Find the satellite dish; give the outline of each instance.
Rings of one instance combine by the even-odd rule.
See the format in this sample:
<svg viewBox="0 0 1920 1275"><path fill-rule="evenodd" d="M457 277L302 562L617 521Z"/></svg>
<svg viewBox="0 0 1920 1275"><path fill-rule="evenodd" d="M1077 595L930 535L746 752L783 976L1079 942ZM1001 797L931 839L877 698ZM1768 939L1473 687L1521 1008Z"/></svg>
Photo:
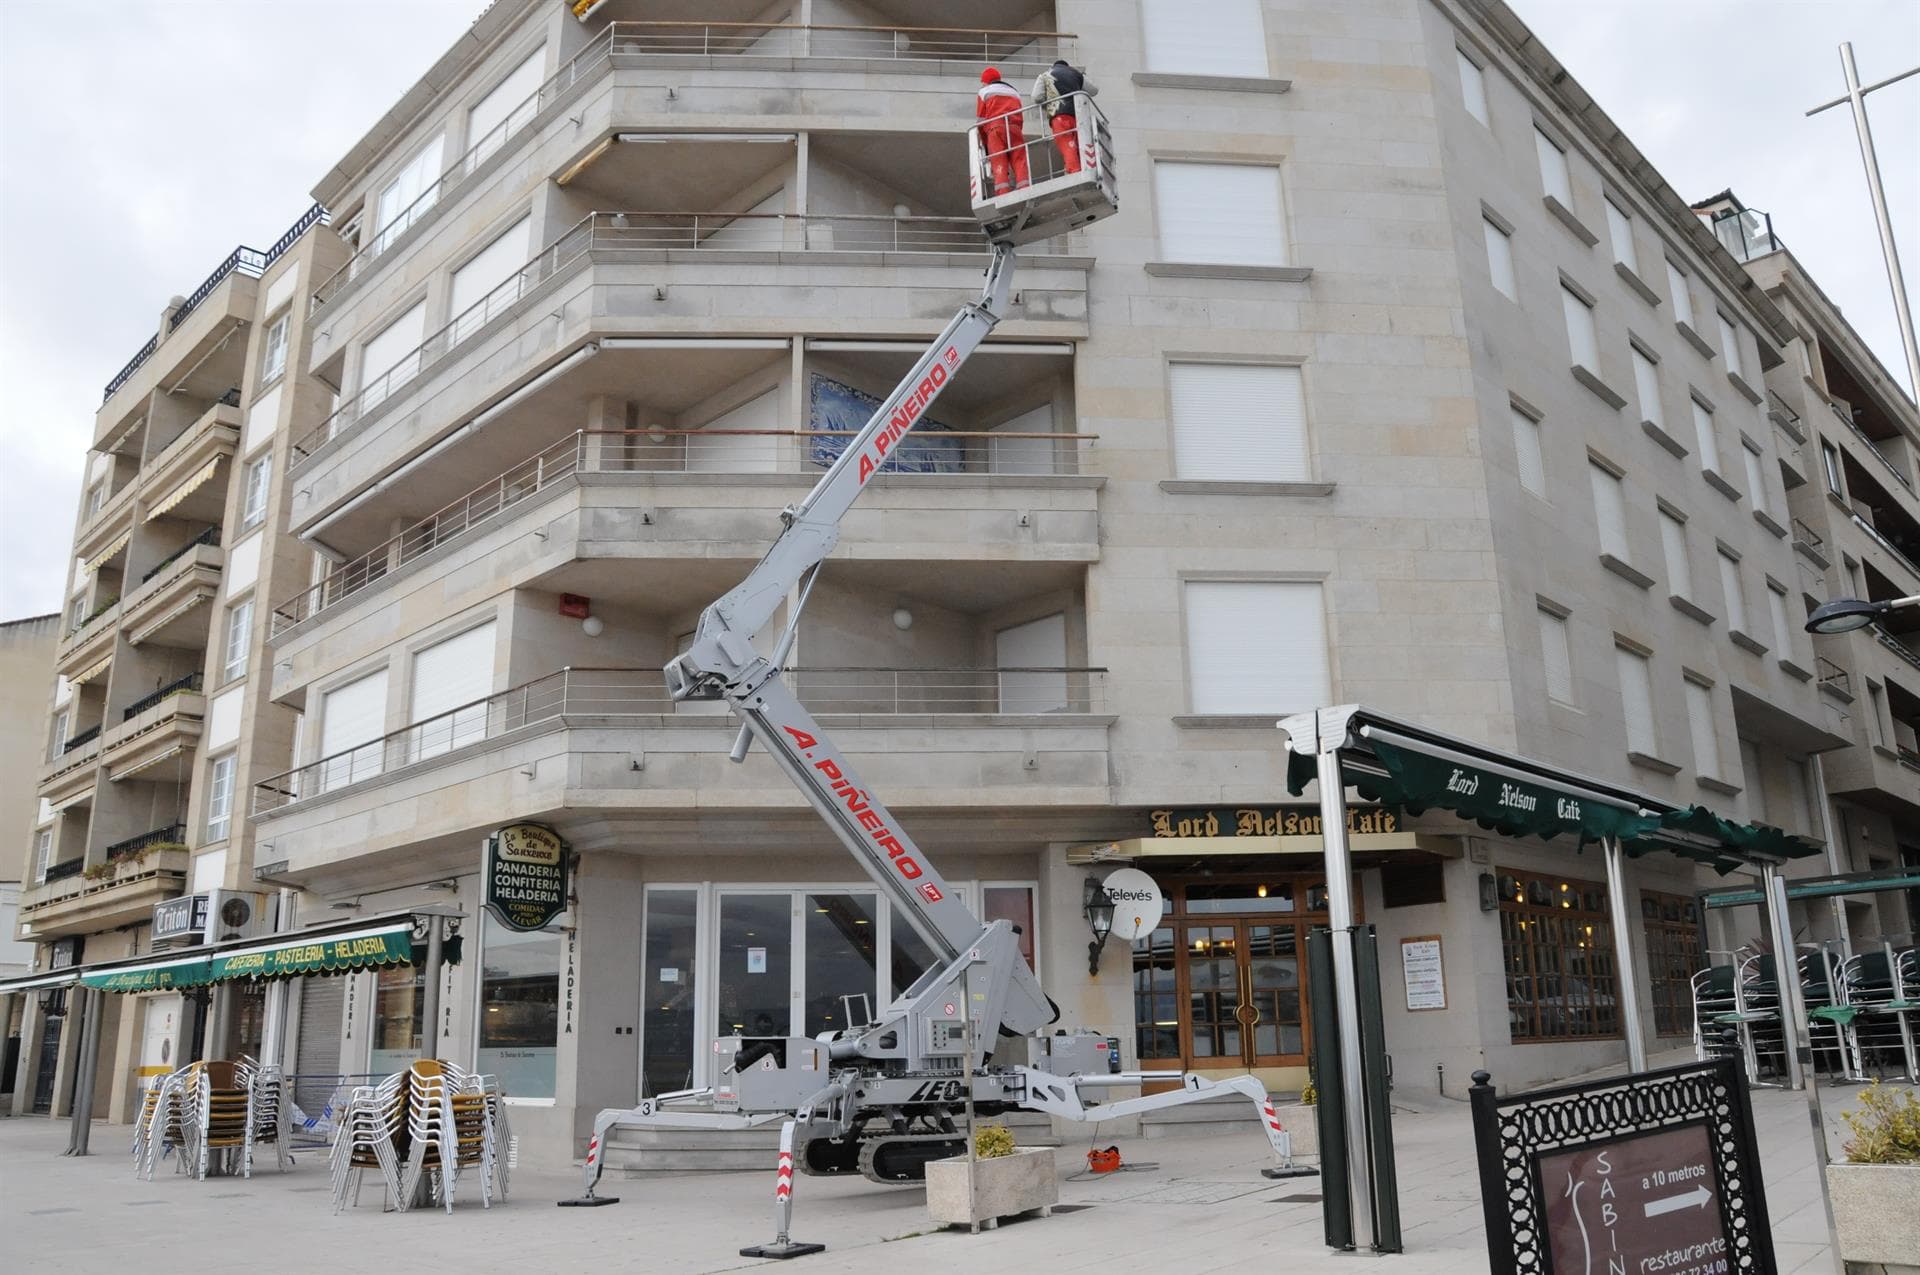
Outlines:
<svg viewBox="0 0 1920 1275"><path fill-rule="evenodd" d="M1159 925L1165 910L1163 893L1150 876L1137 868L1120 868L1105 879L1104 887L1114 906L1111 937L1128 940L1149 936Z"/></svg>

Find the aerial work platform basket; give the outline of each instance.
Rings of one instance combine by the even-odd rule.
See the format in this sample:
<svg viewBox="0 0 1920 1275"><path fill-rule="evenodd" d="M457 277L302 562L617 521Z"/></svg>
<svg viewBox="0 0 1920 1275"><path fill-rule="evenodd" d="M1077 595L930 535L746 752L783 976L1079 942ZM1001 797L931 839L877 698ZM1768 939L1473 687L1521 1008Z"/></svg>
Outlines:
<svg viewBox="0 0 1920 1275"><path fill-rule="evenodd" d="M1109 128L1105 117L1086 93L1068 95L1074 111L1072 131L1055 134L1043 109L1030 103L1017 113L978 122L969 131L968 158L972 208L990 242L1020 245L1055 237L1118 212L1117 185ZM1073 159L1068 161L1061 143L1071 138Z"/></svg>

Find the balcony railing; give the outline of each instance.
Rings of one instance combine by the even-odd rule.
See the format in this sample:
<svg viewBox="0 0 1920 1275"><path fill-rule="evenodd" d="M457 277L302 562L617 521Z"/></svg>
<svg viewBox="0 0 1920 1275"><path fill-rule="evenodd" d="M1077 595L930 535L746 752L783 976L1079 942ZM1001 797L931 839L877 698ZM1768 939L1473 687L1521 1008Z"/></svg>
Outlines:
<svg viewBox="0 0 1920 1275"><path fill-rule="evenodd" d="M1875 442L1848 413L1844 411L1836 404L1829 402L1829 406L1835 416L1846 425L1891 474L1911 494L1915 493L1913 483L1878 446Z"/></svg>
<svg viewBox="0 0 1920 1275"><path fill-rule="evenodd" d="M963 218L726 213L593 213L584 218L488 293L362 386L319 425L292 445L295 467L328 442L347 435L393 395L440 364L493 321L576 264L587 259L614 262L670 250L701 250L713 252L888 252L921 253L984 252L987 244L975 220ZM1029 256L1066 251L1061 240L1030 246Z"/></svg>
<svg viewBox="0 0 1920 1275"><path fill-rule="evenodd" d="M1852 522L1889 554L1903 565L1915 578L1920 578L1920 565L1899 548L1871 523L1856 513L1849 513Z"/></svg>
<svg viewBox="0 0 1920 1275"><path fill-rule="evenodd" d="M351 598L393 570L494 521L499 515L582 474L645 478L696 473L770 473L819 474L841 452L851 431L737 430L636 430L628 431L580 431L553 444L359 556L334 568L322 581L274 608L271 636L276 636L326 609ZM879 473L909 478L946 475L1055 476L1081 473L1080 446L1099 438L1092 434L932 431L923 428L897 441Z"/></svg>
<svg viewBox="0 0 1920 1275"><path fill-rule="evenodd" d="M1749 209L1728 208L1713 215L1710 227L1726 249L1742 262L1747 262L1783 249L1784 245L1774 234L1769 214Z"/></svg>
<svg viewBox="0 0 1920 1275"><path fill-rule="evenodd" d="M183 694L200 692L203 684L203 673L195 672L178 679L135 701L123 710L123 721L130 720L142 712L168 699Z"/></svg>
<svg viewBox="0 0 1920 1275"><path fill-rule="evenodd" d="M1799 443L1803 444L1807 441L1804 424L1798 412L1775 392L1767 390L1768 413L1772 420Z"/></svg>
<svg viewBox="0 0 1920 1275"><path fill-rule="evenodd" d="M48 866L42 876L42 882L49 883L81 875L85 868L85 859L76 858Z"/></svg>
<svg viewBox="0 0 1920 1275"><path fill-rule="evenodd" d="M102 728L99 724L71 736L66 740L62 748L62 755L70 754L95 741L100 737Z"/></svg>
<svg viewBox="0 0 1920 1275"><path fill-rule="evenodd" d="M700 712L706 705L676 705L669 695L660 669L581 669L569 668L414 724L394 733L264 780L255 786L252 808L256 816L524 728L557 723L590 726L637 718ZM876 715L939 714L1035 716L1096 713L1103 710L1105 668L920 669L820 669L791 670L783 675L815 713Z"/></svg>
<svg viewBox="0 0 1920 1275"><path fill-rule="evenodd" d="M170 335L219 285L227 276L236 273L258 277L312 225L327 222L327 210L315 203L265 252L243 246L238 247L209 274L188 296L182 306L169 316L165 332ZM103 393L103 403L134 374L157 349L160 337L156 333L107 385Z"/></svg>
<svg viewBox="0 0 1920 1275"><path fill-rule="evenodd" d="M1817 682L1819 688L1833 690L1851 699L1850 676L1846 670L1831 660L1823 656L1815 655Z"/></svg>
<svg viewBox="0 0 1920 1275"><path fill-rule="evenodd" d="M1875 637L1880 644L1917 669L1920 669L1920 653L1899 639L1894 637L1883 630L1876 628Z"/></svg>
<svg viewBox="0 0 1920 1275"><path fill-rule="evenodd" d="M199 546L218 546L220 542L220 528L216 526L208 528L187 542L163 559L141 577L141 584L151 580L167 567Z"/></svg>
<svg viewBox="0 0 1920 1275"><path fill-rule="evenodd" d="M1792 538L1795 545L1803 547L1824 558L1824 539L1808 524L1798 517L1793 517L1791 521L1792 527Z"/></svg>
<svg viewBox="0 0 1920 1275"><path fill-rule="evenodd" d="M105 858L110 862L131 855L155 845L183 845L185 829L183 824L177 822L167 826L152 830L107 846L105 850Z"/></svg>

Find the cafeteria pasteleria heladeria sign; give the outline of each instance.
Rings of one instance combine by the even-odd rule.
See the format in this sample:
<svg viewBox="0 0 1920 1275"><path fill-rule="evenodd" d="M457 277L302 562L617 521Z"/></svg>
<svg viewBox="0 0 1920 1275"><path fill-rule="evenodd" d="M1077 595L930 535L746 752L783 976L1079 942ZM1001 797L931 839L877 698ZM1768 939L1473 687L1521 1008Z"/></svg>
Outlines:
<svg viewBox="0 0 1920 1275"><path fill-rule="evenodd" d="M568 906L567 845L554 830L538 824L522 823L505 826L487 839L483 875L484 903L501 923L514 930L524 932L540 930L551 924Z"/></svg>

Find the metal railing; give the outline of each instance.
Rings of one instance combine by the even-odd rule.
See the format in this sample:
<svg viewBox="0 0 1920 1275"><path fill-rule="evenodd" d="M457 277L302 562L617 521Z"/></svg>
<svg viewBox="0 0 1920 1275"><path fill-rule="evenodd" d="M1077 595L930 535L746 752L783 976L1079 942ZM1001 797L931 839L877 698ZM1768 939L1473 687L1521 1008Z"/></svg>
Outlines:
<svg viewBox="0 0 1920 1275"><path fill-rule="evenodd" d="M65 742L62 748L62 755L70 754L98 739L103 731L100 724L69 737Z"/></svg>
<svg viewBox="0 0 1920 1275"><path fill-rule="evenodd" d="M315 224L324 224L329 218L328 210L315 203L265 252L240 245L231 253L190 293L182 305L169 316L165 326L166 333L171 334L232 273L258 277L308 229ZM110 398L157 349L161 334L156 333L104 388L102 403Z"/></svg>
<svg viewBox="0 0 1920 1275"><path fill-rule="evenodd" d="M1792 539L1795 544L1806 548L1824 557L1824 538L1802 519L1794 516L1791 520Z"/></svg>
<svg viewBox="0 0 1920 1275"><path fill-rule="evenodd" d="M1833 413L1874 455L1888 471L1911 494L1915 493L1912 480L1902 473L1890 458L1878 447L1876 443L1852 417L1835 403L1829 402L1828 406Z"/></svg>
<svg viewBox="0 0 1920 1275"><path fill-rule="evenodd" d="M293 463L297 467L328 441L345 436L397 392L436 367L477 333L580 261L628 261L638 254L678 250L750 252L984 252L987 245L976 220L965 218L730 213L613 213L589 213L485 295L340 402L327 418L292 445ZM1064 252L1064 245L1035 246L1032 255Z"/></svg>
<svg viewBox="0 0 1920 1275"><path fill-rule="evenodd" d="M1916 668L1920 668L1920 653L1882 629L1876 628L1875 636L1879 643Z"/></svg>
<svg viewBox="0 0 1920 1275"><path fill-rule="evenodd" d="M220 542L220 528L213 525L188 541L163 559L141 577L142 584L151 580L162 571L197 547L204 545L217 547Z"/></svg>
<svg viewBox="0 0 1920 1275"><path fill-rule="evenodd" d="M183 843L185 830L182 823L177 822L109 845L105 849L105 857L109 861L125 857L154 845Z"/></svg>
<svg viewBox="0 0 1920 1275"><path fill-rule="evenodd" d="M457 749L526 728L556 723L589 726L641 717L725 712L718 703L677 704L669 697L661 669L568 668L463 706L255 784L252 811L257 815L420 763ZM926 713L1036 716L1102 712L1105 668L918 669L818 669L791 670L783 674L803 701L819 714L901 715Z"/></svg>
<svg viewBox="0 0 1920 1275"><path fill-rule="evenodd" d="M44 884L79 876L83 873L85 866L84 858L77 858L50 865L45 869L41 879Z"/></svg>
<svg viewBox="0 0 1920 1275"><path fill-rule="evenodd" d="M1851 697L1851 679L1847 671L1832 660L1816 654L1815 658L1817 683L1821 688L1835 690Z"/></svg>
<svg viewBox="0 0 1920 1275"><path fill-rule="evenodd" d="M1744 263L1783 249L1785 245L1774 235L1770 214L1750 209L1728 208L1713 214L1710 227L1726 249Z"/></svg>
<svg viewBox="0 0 1920 1275"><path fill-rule="evenodd" d="M1916 578L1920 578L1920 565L1872 524L1855 512L1850 512L1849 516L1854 524L1901 564Z"/></svg>
<svg viewBox="0 0 1920 1275"><path fill-rule="evenodd" d="M123 710L123 721L130 720L142 712L177 695L199 692L203 684L203 675L199 672L194 672L165 685L133 702Z"/></svg>
<svg viewBox="0 0 1920 1275"><path fill-rule="evenodd" d="M1798 412L1775 392L1769 389L1766 393L1769 413L1775 424L1787 432L1796 442L1803 444L1807 441L1804 423Z"/></svg>
<svg viewBox="0 0 1920 1275"><path fill-rule="evenodd" d="M577 431L519 463L356 558L336 566L324 579L274 608L271 637L363 591L397 568L492 522L501 514L582 474L646 480L658 476L738 473L814 474L824 470L843 449L852 431L744 430L672 430ZM908 478L945 475L1056 476L1081 473L1080 446L1099 437L1091 434L934 431L923 428L897 441L880 473Z"/></svg>

